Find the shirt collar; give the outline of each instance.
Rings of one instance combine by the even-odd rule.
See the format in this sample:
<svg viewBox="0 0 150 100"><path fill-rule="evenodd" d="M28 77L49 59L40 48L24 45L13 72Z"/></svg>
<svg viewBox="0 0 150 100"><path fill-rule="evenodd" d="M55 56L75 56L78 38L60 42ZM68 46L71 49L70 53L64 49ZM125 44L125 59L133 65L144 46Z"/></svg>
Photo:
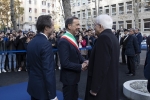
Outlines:
<svg viewBox="0 0 150 100"><path fill-rule="evenodd" d="M44 33L40 32L40 34L43 34L47 39L48 40L47 34L46 36Z"/></svg>

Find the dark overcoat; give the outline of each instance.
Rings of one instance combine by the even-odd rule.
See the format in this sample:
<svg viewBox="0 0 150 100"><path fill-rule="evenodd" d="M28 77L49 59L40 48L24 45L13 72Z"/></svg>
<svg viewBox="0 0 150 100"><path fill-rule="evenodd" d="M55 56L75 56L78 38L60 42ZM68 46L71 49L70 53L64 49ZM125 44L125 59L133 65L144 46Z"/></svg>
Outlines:
<svg viewBox="0 0 150 100"><path fill-rule="evenodd" d="M110 29L106 29L100 34L92 51L91 56L89 62L88 70L88 74L86 90L85 100L118 100L118 75L119 57L119 52L120 52L119 48L119 44L118 40L115 35L114 35ZM97 93L97 96L93 96L88 92L91 90L96 93Z"/></svg>

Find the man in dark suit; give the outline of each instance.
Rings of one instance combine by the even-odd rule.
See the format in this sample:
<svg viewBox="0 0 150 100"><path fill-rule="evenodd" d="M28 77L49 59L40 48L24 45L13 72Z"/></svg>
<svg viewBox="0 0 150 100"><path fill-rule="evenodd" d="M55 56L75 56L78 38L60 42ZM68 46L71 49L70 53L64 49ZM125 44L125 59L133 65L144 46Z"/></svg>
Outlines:
<svg viewBox="0 0 150 100"><path fill-rule="evenodd" d="M81 70L86 70L86 67L88 63L88 61L84 61L86 60L81 56L77 43L77 42L75 38L75 34L77 34L79 30L80 26L79 21L79 19L75 17L71 17L73 18L68 18L65 23L65 26L67 30L65 34L63 35L59 41L58 46L58 50L60 58L61 68L60 80L63 84L63 94L64 100L78 100L78 83L80 79L80 76Z"/></svg>
<svg viewBox="0 0 150 100"><path fill-rule="evenodd" d="M136 36L133 34L135 34L135 30L131 28L129 34L128 38L127 39L126 48L125 53L127 56L127 63L129 72L126 74L129 76L134 76L135 74L135 59L136 55L140 53L139 48L138 42Z"/></svg>
<svg viewBox="0 0 150 100"><path fill-rule="evenodd" d="M50 42L49 43L48 38L53 31L54 29L54 25L51 16L47 15L43 15L39 17L36 24L37 31L37 35L30 41L27 47L27 68L29 77L27 91L31 96L31 100L57 100L56 93L56 87L55 72L54 55L52 50L52 46Z"/></svg>
<svg viewBox="0 0 150 100"><path fill-rule="evenodd" d="M141 43L143 40L142 34L140 33L138 28L136 28L135 31L135 36L137 37L139 48L140 53L136 55L135 60L135 67L138 68L140 64L140 59L141 47Z"/></svg>
<svg viewBox="0 0 150 100"><path fill-rule="evenodd" d="M86 89L85 100L118 100L118 76L119 58L119 54L120 50L119 46L119 42L117 38L112 32L112 29L111 31L113 21L111 17L107 15L101 15L97 17L95 21L95 32L98 36L98 38L92 50L91 56L89 62L88 71L88 75Z"/></svg>

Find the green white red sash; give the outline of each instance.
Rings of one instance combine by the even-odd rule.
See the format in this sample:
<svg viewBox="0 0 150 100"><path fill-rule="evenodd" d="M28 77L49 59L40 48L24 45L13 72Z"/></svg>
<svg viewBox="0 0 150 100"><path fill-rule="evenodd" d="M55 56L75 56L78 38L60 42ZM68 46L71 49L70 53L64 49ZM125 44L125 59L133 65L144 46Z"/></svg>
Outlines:
<svg viewBox="0 0 150 100"><path fill-rule="evenodd" d="M79 47L78 46L75 38L71 33L67 32L60 38L64 38L74 46L75 46L75 49L76 47L79 51Z"/></svg>

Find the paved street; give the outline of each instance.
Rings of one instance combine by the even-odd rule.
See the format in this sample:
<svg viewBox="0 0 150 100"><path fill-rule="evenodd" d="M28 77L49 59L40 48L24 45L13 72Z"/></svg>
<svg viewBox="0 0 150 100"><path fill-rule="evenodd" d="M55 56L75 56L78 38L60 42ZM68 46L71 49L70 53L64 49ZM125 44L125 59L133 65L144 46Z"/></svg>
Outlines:
<svg viewBox="0 0 150 100"><path fill-rule="evenodd" d="M131 76L133 77L127 76L126 77L125 72L129 71L127 70L127 66L125 65L120 65L119 68L119 100L130 100L128 99L124 96L122 91L123 89L123 84L125 81L137 79L144 79L143 72L143 66L145 59L146 55L146 51L142 51L141 56L141 65L139 69L137 70L136 71L136 76ZM20 72L14 73L16 72L12 72L10 73L4 73L0 74L0 87L9 85L18 83L23 82L27 82L28 77L27 72ZM79 85L79 97L83 99L84 99L85 88L86 84L87 75L87 71L83 72L82 71L81 78ZM61 90L62 85L59 81L59 79L60 71L56 71L56 76L57 86L57 90Z"/></svg>

